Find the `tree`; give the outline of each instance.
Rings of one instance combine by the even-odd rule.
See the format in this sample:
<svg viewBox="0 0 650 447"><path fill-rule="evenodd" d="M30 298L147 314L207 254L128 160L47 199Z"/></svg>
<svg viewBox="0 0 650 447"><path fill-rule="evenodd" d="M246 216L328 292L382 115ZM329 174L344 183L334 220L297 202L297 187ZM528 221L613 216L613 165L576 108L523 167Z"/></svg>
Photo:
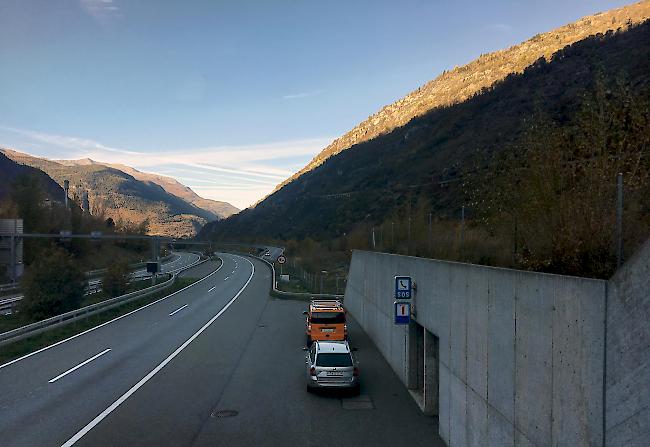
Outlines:
<svg viewBox="0 0 650 447"><path fill-rule="evenodd" d="M18 210L18 215L23 219L25 232L36 232L44 223L44 211L42 205L45 199L45 194L40 180L36 175L30 174L24 174L16 177L12 185L11 196Z"/></svg>
<svg viewBox="0 0 650 447"><path fill-rule="evenodd" d="M87 282L83 272L71 256L59 248L48 248L32 264L27 272L23 277L21 284L24 296L20 303L18 311L34 319L43 319L79 308L83 298Z"/></svg>
<svg viewBox="0 0 650 447"><path fill-rule="evenodd" d="M490 231L501 233L504 239L512 238L515 255L520 266L528 269L574 275L607 278L614 272L616 261L613 240L615 226L616 174L623 173L626 187L624 215L626 239L638 243L646 238L648 233L647 191L650 184L650 164L646 155L650 125L647 115L648 105L646 100L637 98L632 93L633 89L623 81L605 79L598 74L594 80L594 88L584 93L580 109L568 120L561 121L539 113L526 120L526 131L517 144L493 163L489 179L483 179L482 185L492 184L488 191L479 184L475 188L485 190L488 197L482 203Z"/></svg>
<svg viewBox="0 0 650 447"><path fill-rule="evenodd" d="M111 264L108 268L106 273L102 279L102 289L109 295L113 297L119 296L124 294L127 292L129 279L129 268L127 263L123 261L119 261Z"/></svg>

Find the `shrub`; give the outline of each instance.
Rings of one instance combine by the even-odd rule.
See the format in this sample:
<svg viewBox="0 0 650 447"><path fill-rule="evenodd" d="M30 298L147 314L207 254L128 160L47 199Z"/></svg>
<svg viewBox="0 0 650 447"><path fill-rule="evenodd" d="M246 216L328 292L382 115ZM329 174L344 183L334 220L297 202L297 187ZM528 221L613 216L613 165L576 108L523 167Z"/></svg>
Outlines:
<svg viewBox="0 0 650 447"><path fill-rule="evenodd" d="M125 294L128 288L129 274L129 268L127 263L123 261L112 263L108 268L107 271L102 279L102 289L109 295L113 297L119 296Z"/></svg>
<svg viewBox="0 0 650 447"><path fill-rule="evenodd" d="M34 261L22 279L22 288L24 295L18 310L33 319L43 319L78 308L82 302L87 282L83 272L71 256L59 248L51 248L44 251L41 256Z"/></svg>

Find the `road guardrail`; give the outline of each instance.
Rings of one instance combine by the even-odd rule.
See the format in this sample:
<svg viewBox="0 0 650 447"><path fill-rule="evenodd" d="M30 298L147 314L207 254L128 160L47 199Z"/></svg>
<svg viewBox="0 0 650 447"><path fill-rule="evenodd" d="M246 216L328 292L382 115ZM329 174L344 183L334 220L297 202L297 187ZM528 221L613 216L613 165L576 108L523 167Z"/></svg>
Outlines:
<svg viewBox="0 0 650 447"><path fill-rule="evenodd" d="M0 293L11 291L14 291L19 289L20 285L18 282L16 282L12 283L4 284L0 285Z"/></svg>
<svg viewBox="0 0 650 447"><path fill-rule="evenodd" d="M93 278L102 275L107 272L107 268L102 268L104 269L99 269L85 272L86 278ZM138 269L146 266L147 261L131 264L128 266L132 269ZM172 255L168 255L159 259L162 264L168 261L174 256Z"/></svg>
<svg viewBox="0 0 650 447"><path fill-rule="evenodd" d="M171 278L164 282L144 289L113 298L43 320L20 327L0 334L0 346L6 345L59 327L102 312L161 291L172 286L176 279L179 273L196 266L209 260L210 258L201 260L200 258L195 263L181 268L171 274Z"/></svg>
<svg viewBox="0 0 650 447"><path fill-rule="evenodd" d="M90 295L102 291L101 280L92 278L96 277L106 272L108 269L99 269L97 270L84 272L84 275L89 278L86 290L85 295ZM0 300L0 315L6 315L11 313L16 305L22 300L23 296L12 296L4 300ZM14 283L12 284L0 285L0 293L4 290L20 290L20 283ZM131 279L129 283L145 280L149 280L151 276L137 276ZM146 261L141 263L132 264L128 267L137 269L146 265ZM160 259L162 263L171 259L173 255L169 255ZM13 289L2 289L3 286L14 286ZM179 271L178 268L166 273L173 273ZM192 266L196 265L196 263L191 265Z"/></svg>
<svg viewBox="0 0 650 447"><path fill-rule="evenodd" d="M7 297L9 298L0 299L0 315L6 315L11 313L14 307L22 298L22 296Z"/></svg>

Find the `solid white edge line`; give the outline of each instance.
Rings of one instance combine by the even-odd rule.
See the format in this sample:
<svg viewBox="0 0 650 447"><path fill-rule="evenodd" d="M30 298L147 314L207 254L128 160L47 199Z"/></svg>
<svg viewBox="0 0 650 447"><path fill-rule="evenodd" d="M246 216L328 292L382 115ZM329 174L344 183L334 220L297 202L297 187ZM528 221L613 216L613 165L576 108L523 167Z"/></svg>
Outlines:
<svg viewBox="0 0 650 447"><path fill-rule="evenodd" d="M203 332L226 311L234 301L238 298L248 285L254 276L255 269L253 264L250 260L246 259L251 265L252 269L251 274L246 282L236 295L214 316L170 355L125 393L72 437L60 447L69 447L73 445L125 401L148 381L163 368L195 339Z"/></svg>
<svg viewBox="0 0 650 447"><path fill-rule="evenodd" d="M50 380L47 382L52 383L53 383L63 377L71 373L89 363L101 356L112 350L108 348L79 364Z"/></svg>
<svg viewBox="0 0 650 447"><path fill-rule="evenodd" d="M180 311L189 305L187 304L186 304L182 306L169 314L169 316L173 316L176 313Z"/></svg>
<svg viewBox="0 0 650 447"><path fill-rule="evenodd" d="M215 271L193 283L173 293L125 314L108 321L65 339L57 342L28 354L0 365L0 369L44 351L90 332L137 312L175 295L203 281L218 272L224 264L223 259L221 264Z"/></svg>

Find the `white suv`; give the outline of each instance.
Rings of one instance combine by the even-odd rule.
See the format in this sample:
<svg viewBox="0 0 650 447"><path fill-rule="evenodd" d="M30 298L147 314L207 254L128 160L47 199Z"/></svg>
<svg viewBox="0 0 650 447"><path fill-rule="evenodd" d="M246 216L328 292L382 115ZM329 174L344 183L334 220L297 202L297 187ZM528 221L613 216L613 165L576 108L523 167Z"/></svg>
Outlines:
<svg viewBox="0 0 650 447"><path fill-rule="evenodd" d="M315 388L350 388L358 393L359 389L359 375L358 364L355 360L351 350L347 341L315 341L311 346L306 357L306 366L307 388L310 391Z"/></svg>

